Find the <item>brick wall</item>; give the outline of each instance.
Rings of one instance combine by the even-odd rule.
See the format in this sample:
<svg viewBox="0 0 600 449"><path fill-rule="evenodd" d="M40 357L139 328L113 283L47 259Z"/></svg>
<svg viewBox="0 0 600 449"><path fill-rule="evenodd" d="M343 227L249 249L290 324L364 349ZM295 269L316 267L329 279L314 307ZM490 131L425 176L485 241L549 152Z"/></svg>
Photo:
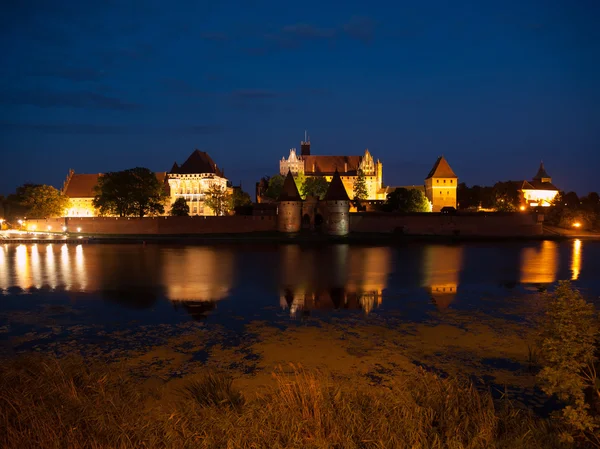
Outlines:
<svg viewBox="0 0 600 449"><path fill-rule="evenodd" d="M382 233L401 232L408 235L456 235L489 236L526 236L541 235L543 231L541 221L537 221L539 216L520 213L508 214L486 214L450 215L435 213L409 214L379 214L359 213L350 215L350 232L374 232Z"/></svg>
<svg viewBox="0 0 600 449"><path fill-rule="evenodd" d="M147 234L167 235L178 234L234 233L253 232L276 231L277 217L273 216L239 216L217 217L197 217L169 217L141 218L90 217L80 218L72 217L68 218L52 219L26 220L26 230L46 231L48 226L52 226L52 231L61 231L63 226L67 226L69 232L75 233L80 232L86 234L140 235Z"/></svg>

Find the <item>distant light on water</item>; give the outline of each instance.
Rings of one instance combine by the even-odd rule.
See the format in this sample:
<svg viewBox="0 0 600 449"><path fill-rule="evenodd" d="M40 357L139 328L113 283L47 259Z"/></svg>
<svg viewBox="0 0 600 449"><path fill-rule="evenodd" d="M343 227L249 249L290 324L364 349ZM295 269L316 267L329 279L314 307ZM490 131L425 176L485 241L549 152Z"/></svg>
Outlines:
<svg viewBox="0 0 600 449"><path fill-rule="evenodd" d="M30 264L31 262L32 280L32 285L36 287L37 289L41 288L42 284L42 278L41 265L39 253L37 244L33 244L31 248L31 259Z"/></svg>
<svg viewBox="0 0 600 449"><path fill-rule="evenodd" d="M53 244L48 244L46 248L46 259L45 261L46 273L49 285L52 290L56 289L57 283L57 278L54 253Z"/></svg>
<svg viewBox="0 0 600 449"><path fill-rule="evenodd" d="M572 276L571 280L577 280L579 276L581 267L582 253L581 249L582 247L582 241L578 239L573 242L572 258L571 265Z"/></svg>

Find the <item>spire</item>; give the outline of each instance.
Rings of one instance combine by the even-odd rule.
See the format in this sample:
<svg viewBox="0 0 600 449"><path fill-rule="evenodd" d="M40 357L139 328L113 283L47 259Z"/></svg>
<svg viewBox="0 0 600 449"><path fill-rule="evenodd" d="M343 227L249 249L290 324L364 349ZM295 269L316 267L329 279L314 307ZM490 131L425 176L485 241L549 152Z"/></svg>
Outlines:
<svg viewBox="0 0 600 449"><path fill-rule="evenodd" d="M544 166L543 161L541 161L540 166L537 173L532 180L536 181L547 182L551 182L551 178L546 171Z"/></svg>
<svg viewBox="0 0 600 449"><path fill-rule="evenodd" d="M457 177L451 168L443 155L436 160L436 161L433 167L429 173L426 179L435 178L433 177L440 178L457 178Z"/></svg>
<svg viewBox="0 0 600 449"><path fill-rule="evenodd" d="M349 198L338 171L336 167L336 169L324 199L326 201L349 201Z"/></svg>
<svg viewBox="0 0 600 449"><path fill-rule="evenodd" d="M295 181L291 172L291 170L288 170L288 173L284 181L282 189L280 194L277 201L302 201L301 197L298 191Z"/></svg>

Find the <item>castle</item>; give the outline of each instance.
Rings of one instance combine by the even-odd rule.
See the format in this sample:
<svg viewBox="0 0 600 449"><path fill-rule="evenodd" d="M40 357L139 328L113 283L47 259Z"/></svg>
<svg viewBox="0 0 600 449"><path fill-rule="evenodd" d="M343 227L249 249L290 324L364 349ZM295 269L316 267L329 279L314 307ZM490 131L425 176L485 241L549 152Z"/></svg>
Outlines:
<svg viewBox="0 0 600 449"><path fill-rule="evenodd" d="M314 177L322 177L331 182L336 171L338 172L347 194L350 198L354 199L354 186L360 169L364 175L367 194L366 200L386 200L386 192L383 186L383 165L379 160L375 161L367 148L362 156L341 156L311 155L311 144L309 139L305 134L305 140L301 142L301 153L298 157L295 147L291 149L288 158L281 158L279 172L284 177L290 171L293 175L304 174L307 178Z"/></svg>
<svg viewBox="0 0 600 449"><path fill-rule="evenodd" d="M531 181L523 181L520 186L520 190L523 196L525 202L528 206L533 207L541 206L546 207L550 206L557 195L558 195L559 191L552 183L552 179L548 174L545 169L543 162L541 162L538 171Z"/></svg>
<svg viewBox="0 0 600 449"><path fill-rule="evenodd" d="M217 186L231 193L232 188L224 173L206 152L195 150L180 167L175 161L170 172L157 172L156 176L159 182L164 185L164 190L168 200L165 205L165 216L169 213L172 204L179 198L184 198L190 207L190 215L199 215L208 216L215 215L213 210L204 205L205 194L213 186ZM93 217L98 216L98 212L93 205L93 200L96 194L95 189L102 174L80 174L70 170L62 190L65 195L69 197L71 202L70 206L65 212L65 217Z"/></svg>

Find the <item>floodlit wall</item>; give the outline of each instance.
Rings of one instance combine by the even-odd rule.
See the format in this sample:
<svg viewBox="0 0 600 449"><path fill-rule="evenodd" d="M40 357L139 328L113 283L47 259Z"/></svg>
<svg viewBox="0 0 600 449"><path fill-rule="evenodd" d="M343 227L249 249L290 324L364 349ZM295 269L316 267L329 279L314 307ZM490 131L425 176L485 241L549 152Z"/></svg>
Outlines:
<svg viewBox="0 0 600 449"><path fill-rule="evenodd" d="M350 232L397 233L409 235L453 235L476 236L528 236L541 235L543 231L543 216L519 213L501 213L458 215L450 215L438 213L404 214L359 213L350 215Z"/></svg>
<svg viewBox="0 0 600 449"><path fill-rule="evenodd" d="M277 216L237 216L215 217L198 217L164 217L128 218L106 217L80 218L70 218L26 220L26 229L30 231L46 231L48 226L52 227L52 232L61 230L65 225L70 233L117 235L135 235L154 234L158 235L213 234L275 231L277 227Z"/></svg>

